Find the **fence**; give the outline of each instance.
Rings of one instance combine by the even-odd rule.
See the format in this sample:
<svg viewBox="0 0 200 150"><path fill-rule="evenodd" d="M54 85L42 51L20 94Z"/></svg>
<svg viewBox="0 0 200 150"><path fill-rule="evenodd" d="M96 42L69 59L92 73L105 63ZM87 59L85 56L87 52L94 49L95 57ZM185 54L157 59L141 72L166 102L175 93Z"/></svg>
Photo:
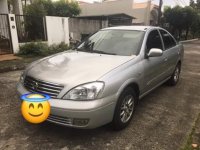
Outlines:
<svg viewBox="0 0 200 150"><path fill-rule="evenodd" d="M0 14L0 54L5 54L12 53L12 46L10 30L8 18L8 14Z"/></svg>
<svg viewBox="0 0 200 150"><path fill-rule="evenodd" d="M16 20L16 24L18 36L19 43L29 42L36 41L47 41L46 26L45 18L43 17L34 16L20 15L15 15Z"/></svg>
<svg viewBox="0 0 200 150"><path fill-rule="evenodd" d="M50 45L54 44L58 44L62 42L66 44L70 44L70 40L73 41L79 41L86 36L95 32L102 28L107 27L107 21L103 20L92 20L76 18L58 17L47 16L45 17L33 16L21 15L9 14L0 15L0 54L11 53L18 53L19 49L19 45L29 42L40 42L44 41Z"/></svg>

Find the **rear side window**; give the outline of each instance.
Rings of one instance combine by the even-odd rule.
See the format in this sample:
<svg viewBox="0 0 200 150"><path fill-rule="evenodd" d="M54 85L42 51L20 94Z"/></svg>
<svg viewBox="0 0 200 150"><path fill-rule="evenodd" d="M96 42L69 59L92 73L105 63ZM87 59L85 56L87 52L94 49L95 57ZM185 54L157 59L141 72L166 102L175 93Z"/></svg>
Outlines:
<svg viewBox="0 0 200 150"><path fill-rule="evenodd" d="M175 41L169 33L163 30L160 30L160 32L162 36L164 44L166 50L175 46L176 46L176 42Z"/></svg>
<svg viewBox="0 0 200 150"><path fill-rule="evenodd" d="M159 32L156 30L152 30L154 31L151 31L148 37L146 46L147 48L147 53L148 53L150 49L154 48L163 49L163 48Z"/></svg>

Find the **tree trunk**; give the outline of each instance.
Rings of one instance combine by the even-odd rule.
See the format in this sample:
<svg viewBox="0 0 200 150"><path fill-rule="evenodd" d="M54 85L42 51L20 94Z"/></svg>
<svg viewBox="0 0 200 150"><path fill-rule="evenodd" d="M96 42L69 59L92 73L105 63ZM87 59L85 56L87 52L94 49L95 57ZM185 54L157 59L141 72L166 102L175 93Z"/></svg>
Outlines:
<svg viewBox="0 0 200 150"><path fill-rule="evenodd" d="M189 31L189 28L187 26L186 33L185 40L187 40Z"/></svg>
<svg viewBox="0 0 200 150"><path fill-rule="evenodd" d="M195 31L193 34L193 40L195 37Z"/></svg>
<svg viewBox="0 0 200 150"><path fill-rule="evenodd" d="M179 29L179 39L181 40L182 33L182 29Z"/></svg>

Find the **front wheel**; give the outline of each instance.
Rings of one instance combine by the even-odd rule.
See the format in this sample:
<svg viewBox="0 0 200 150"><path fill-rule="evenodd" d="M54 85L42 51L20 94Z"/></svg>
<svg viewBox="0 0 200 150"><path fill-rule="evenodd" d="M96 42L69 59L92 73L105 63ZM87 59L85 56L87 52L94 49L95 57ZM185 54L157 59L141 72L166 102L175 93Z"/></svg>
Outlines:
<svg viewBox="0 0 200 150"><path fill-rule="evenodd" d="M130 87L127 87L122 93L118 100L115 111L114 117L112 123L114 129L116 130L120 130L124 128L129 124L131 120L135 109L136 101L136 95L134 89Z"/></svg>
<svg viewBox="0 0 200 150"><path fill-rule="evenodd" d="M178 82L180 78L181 65L179 64L178 64L175 69L174 72L171 77L167 82L168 85L175 86Z"/></svg>

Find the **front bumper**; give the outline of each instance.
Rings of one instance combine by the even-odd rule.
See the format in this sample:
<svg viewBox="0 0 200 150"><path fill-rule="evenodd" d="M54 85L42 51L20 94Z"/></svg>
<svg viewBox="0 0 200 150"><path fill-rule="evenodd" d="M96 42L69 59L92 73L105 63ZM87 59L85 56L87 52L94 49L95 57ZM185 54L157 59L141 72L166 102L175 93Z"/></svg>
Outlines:
<svg viewBox="0 0 200 150"><path fill-rule="evenodd" d="M116 102L116 96L114 95L112 96L106 97L101 99L90 101L76 101L57 99L51 99L49 100L51 107L51 113L47 121L66 126L70 127L79 128L89 129L99 127L108 123L112 121L114 113ZM21 95L29 93L20 82L19 82L17 86L17 90L19 94L20 95Z"/></svg>

